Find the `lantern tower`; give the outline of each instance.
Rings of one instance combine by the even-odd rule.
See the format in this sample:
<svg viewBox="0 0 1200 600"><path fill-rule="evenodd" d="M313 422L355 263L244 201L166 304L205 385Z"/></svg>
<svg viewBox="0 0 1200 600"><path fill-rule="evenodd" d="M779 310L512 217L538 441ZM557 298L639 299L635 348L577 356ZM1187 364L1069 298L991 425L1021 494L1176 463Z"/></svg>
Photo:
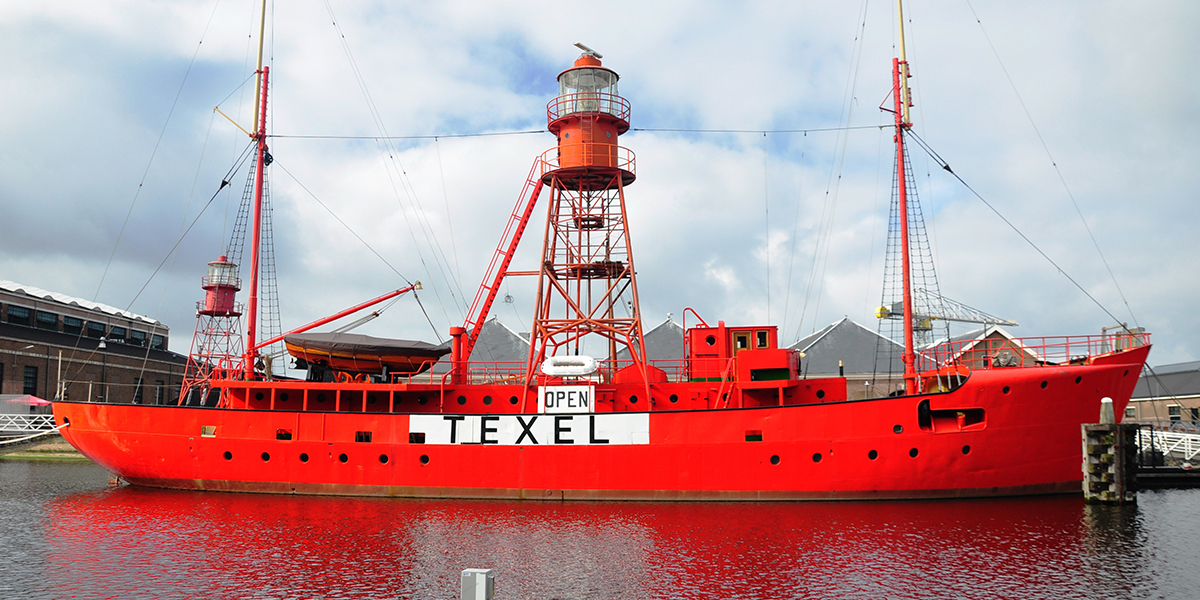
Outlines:
<svg viewBox="0 0 1200 600"><path fill-rule="evenodd" d="M241 288L241 279L237 276L238 266L223 255L218 260L208 263L208 271L201 281L205 294L205 299L197 303L197 323L181 389L180 404L187 403L192 390L199 389L201 402L206 397L212 379L236 376L243 370L242 304L235 301L236 294Z"/></svg>
<svg viewBox="0 0 1200 600"><path fill-rule="evenodd" d="M618 95L618 73L602 66L601 55L579 44L584 53L558 77L559 95L547 105L548 129L557 136L558 145L541 155L541 184L549 191L547 219L535 311L530 341L529 377L548 356L580 354L584 338L591 335L602 337L610 362L616 359L618 346L628 348L632 364L645 377L645 355L633 255L627 220L625 188L635 180L635 154L618 144L618 137L630 129L630 102Z"/></svg>

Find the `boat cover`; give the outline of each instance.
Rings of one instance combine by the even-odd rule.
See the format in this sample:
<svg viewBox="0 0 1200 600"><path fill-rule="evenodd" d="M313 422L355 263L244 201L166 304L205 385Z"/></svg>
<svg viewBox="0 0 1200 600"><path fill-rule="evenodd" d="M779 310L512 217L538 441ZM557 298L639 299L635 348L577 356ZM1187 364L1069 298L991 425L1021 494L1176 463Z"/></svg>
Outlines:
<svg viewBox="0 0 1200 600"><path fill-rule="evenodd" d="M285 343L311 351L352 355L368 354L385 356L392 355L399 355L430 358L438 358L451 352L449 345L435 345L420 341L382 338L359 334L327 332L323 333L304 333L285 336Z"/></svg>

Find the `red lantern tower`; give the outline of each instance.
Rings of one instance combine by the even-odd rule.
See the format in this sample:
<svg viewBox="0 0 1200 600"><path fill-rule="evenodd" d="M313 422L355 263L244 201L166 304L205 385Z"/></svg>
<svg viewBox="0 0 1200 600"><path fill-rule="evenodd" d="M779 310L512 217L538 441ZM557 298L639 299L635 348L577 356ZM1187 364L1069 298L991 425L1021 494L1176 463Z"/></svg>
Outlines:
<svg viewBox="0 0 1200 600"><path fill-rule="evenodd" d="M530 376L549 355L580 354L584 337L592 334L606 339L608 359L615 359L618 345L628 349L634 365L645 376L645 356L632 248L626 216L625 188L635 180L634 153L618 145L618 137L630 128L630 103L618 95L618 73L601 65L601 55L581 45L584 54L558 76L560 92L547 106L548 128L558 139L558 146L542 154L542 183L549 191L549 203L535 313L531 335Z"/></svg>
<svg viewBox="0 0 1200 600"><path fill-rule="evenodd" d="M180 404L186 403L191 390L199 388L201 400L205 397L213 379L237 376L242 370L243 341L241 324L242 306L235 300L236 294L240 289L241 281L237 274L238 266L222 255L218 260L208 263L208 273L202 279L202 287L205 291L205 299L197 303L197 323L181 389Z"/></svg>

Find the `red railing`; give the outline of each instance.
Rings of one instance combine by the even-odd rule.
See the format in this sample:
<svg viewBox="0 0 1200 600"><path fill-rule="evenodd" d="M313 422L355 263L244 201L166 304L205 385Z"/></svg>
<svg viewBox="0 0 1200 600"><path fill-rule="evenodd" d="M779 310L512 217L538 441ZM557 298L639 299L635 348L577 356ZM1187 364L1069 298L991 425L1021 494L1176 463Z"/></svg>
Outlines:
<svg viewBox="0 0 1200 600"><path fill-rule="evenodd" d="M626 122L630 121L631 107L629 101L622 97L611 93L591 92L581 92L561 95L551 100L547 106L547 114L548 122L552 122L568 115L580 113L603 113L611 115Z"/></svg>
<svg viewBox="0 0 1200 600"><path fill-rule="evenodd" d="M927 371L953 365L964 366L970 369L1044 366L1051 365L1083 364L1091 357L1145 345L1149 343L1149 334L1139 334L1006 338L990 338L946 343L917 353L917 371Z"/></svg>
<svg viewBox="0 0 1200 600"><path fill-rule="evenodd" d="M575 167L592 166L614 167L632 174L636 175L636 158L634 153L627 148L612 144L587 143L569 148L574 153L564 157L562 153L564 149L557 146L546 151L539 157L540 177L552 172Z"/></svg>

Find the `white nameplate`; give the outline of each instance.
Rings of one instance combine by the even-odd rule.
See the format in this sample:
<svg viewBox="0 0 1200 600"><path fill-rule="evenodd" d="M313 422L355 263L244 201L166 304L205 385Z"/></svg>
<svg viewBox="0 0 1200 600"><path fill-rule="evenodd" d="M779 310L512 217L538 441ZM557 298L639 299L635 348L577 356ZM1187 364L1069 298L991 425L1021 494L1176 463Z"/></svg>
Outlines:
<svg viewBox="0 0 1200 600"><path fill-rule="evenodd" d="M603 413L582 415L525 414L519 415L409 415L409 433L423 433L425 444L568 445L629 445L649 443L649 415L645 413Z"/></svg>
<svg viewBox="0 0 1200 600"><path fill-rule="evenodd" d="M595 390L595 385L568 385L566 386L539 386L538 391L538 412L556 414L577 414L594 412Z"/></svg>

